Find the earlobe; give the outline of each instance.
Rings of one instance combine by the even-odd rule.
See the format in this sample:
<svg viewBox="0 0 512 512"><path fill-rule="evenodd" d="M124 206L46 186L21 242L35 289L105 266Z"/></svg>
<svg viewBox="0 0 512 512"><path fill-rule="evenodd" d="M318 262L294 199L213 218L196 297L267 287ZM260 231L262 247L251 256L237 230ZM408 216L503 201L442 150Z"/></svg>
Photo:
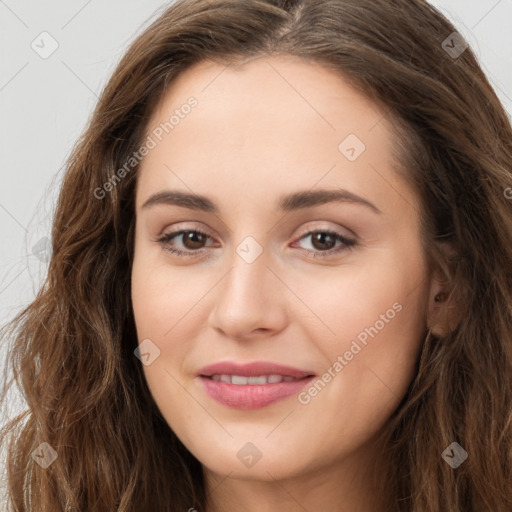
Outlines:
<svg viewBox="0 0 512 512"><path fill-rule="evenodd" d="M446 336L456 328L460 321L460 311L454 301L454 296L450 294L451 290L450 283L436 276L432 279L432 283L429 298L427 324L433 335L441 338Z"/></svg>

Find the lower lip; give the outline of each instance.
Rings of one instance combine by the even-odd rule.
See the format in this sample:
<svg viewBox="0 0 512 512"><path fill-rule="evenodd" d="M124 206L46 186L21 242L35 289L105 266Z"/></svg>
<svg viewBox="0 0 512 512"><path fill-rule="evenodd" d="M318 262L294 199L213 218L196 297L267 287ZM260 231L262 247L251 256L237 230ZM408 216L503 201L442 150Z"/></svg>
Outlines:
<svg viewBox="0 0 512 512"><path fill-rule="evenodd" d="M227 406L240 409L256 409L261 408L286 398L297 393L314 379L313 376L293 381L259 385L237 385L220 381L215 381L209 378L202 376L198 376L208 394L214 399L220 403Z"/></svg>

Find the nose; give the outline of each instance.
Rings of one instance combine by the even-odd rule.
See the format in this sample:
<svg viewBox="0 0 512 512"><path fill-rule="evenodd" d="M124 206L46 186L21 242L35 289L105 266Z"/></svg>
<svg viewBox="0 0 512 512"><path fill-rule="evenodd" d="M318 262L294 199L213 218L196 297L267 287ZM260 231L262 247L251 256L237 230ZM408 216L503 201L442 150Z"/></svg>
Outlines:
<svg viewBox="0 0 512 512"><path fill-rule="evenodd" d="M210 326L226 336L240 340L263 336L267 337L283 330L287 322L287 308L285 302L287 298L287 288L279 278L276 271L270 268L265 253L249 264L235 252L232 259L232 267L216 287L215 302L209 317Z"/></svg>

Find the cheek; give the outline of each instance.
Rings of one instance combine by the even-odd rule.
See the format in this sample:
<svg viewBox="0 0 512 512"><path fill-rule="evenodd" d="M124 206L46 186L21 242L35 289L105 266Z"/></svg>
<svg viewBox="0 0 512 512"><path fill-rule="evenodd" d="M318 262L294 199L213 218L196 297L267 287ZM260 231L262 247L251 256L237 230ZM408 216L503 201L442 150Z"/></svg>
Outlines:
<svg viewBox="0 0 512 512"><path fill-rule="evenodd" d="M302 327L308 331L310 340L321 339L331 347L343 348L345 343L357 338L364 343L365 339L371 339L371 334L366 330L390 333L399 324L404 325L404 332L414 326L421 316L421 298L425 291L421 284L426 280L423 270L416 262L400 261L392 250L386 253L374 251L365 262L354 265L340 266L339 271L320 273L316 272L314 279L310 276L304 276L295 281L294 290L299 297L303 298L315 318L309 322L301 321Z"/></svg>
<svg viewBox="0 0 512 512"><path fill-rule="evenodd" d="M301 423L301 430L316 433L309 438L307 446L303 445L305 458L317 459L319 455L334 458L350 452L356 446L361 446L378 434L398 407L414 376L415 364L421 344L422 329L415 309L399 301L404 307L384 326L377 322L355 325L355 321L347 328L352 332L364 333L365 336L339 336L335 343L323 344L323 352L329 360L320 376L298 396L299 408L294 418ZM283 434L293 438L293 427ZM368 314L368 319L375 315ZM341 333L343 326L339 325Z"/></svg>
<svg viewBox="0 0 512 512"><path fill-rule="evenodd" d="M142 367L148 388L158 408L171 428L180 430L180 425L186 425L193 420L191 416L194 405L190 401L190 395L182 389L185 384L181 375L181 362L185 359L190 346L187 341L191 337L183 331L184 327L190 326L188 315L184 316L189 308L181 293L181 300L176 296L177 284L163 277L164 268L153 267L153 271L140 260L141 264L134 260L132 276L132 300L138 343L148 343L142 340L151 340L152 347L157 346L158 355L149 364ZM174 414L175 411L181 411L179 415Z"/></svg>
<svg viewBox="0 0 512 512"><path fill-rule="evenodd" d="M367 265L359 271L355 269L336 283L326 282L320 287L314 287L309 295L309 304L322 320L321 325L318 321L300 323L310 340L314 340L323 355L324 369L318 380L302 397L302 403L318 409L315 413L325 415L325 407L332 405L333 419L341 410L346 412L352 423L348 426L335 421L340 427L339 433L346 428L352 429L359 420L358 428L363 432L368 424L385 420L399 403L414 376L415 365L426 329L426 301L428 285L420 259L412 259L400 262L391 252L388 257L383 257L373 265Z"/></svg>
<svg viewBox="0 0 512 512"><path fill-rule="evenodd" d="M132 271L132 301L136 325L139 338L151 334L160 340L167 339L173 335L173 331L179 330L192 324L191 320L201 309L200 301L205 292L215 282L212 278L198 276L191 267L176 269L161 261L152 261L142 255L139 259L135 258ZM212 284L208 284L210 280Z"/></svg>
<svg viewBox="0 0 512 512"><path fill-rule="evenodd" d="M187 272L173 270L170 266L161 262L150 262L141 250L139 258L135 257L132 272L132 301L138 342L149 339L157 348L159 355L152 360L151 364L142 366L151 393L161 411L188 410L190 404L184 405L188 396L182 386L187 385L182 376L182 365L187 363L187 357L192 347L191 340L195 339L204 323L196 321L197 315L203 315L200 300L205 292L204 280L190 277Z"/></svg>

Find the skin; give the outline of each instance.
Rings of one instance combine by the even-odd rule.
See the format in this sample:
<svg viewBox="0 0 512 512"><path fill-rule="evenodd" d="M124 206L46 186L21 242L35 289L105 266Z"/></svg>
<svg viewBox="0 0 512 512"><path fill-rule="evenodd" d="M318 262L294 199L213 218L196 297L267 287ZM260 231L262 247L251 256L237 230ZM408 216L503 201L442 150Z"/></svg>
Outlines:
<svg viewBox="0 0 512 512"><path fill-rule="evenodd" d="M148 338L161 350L159 356L143 370L152 395L171 429L204 466L210 511L255 511L376 511L384 504L371 479L386 463L378 458L375 439L400 402L414 376L414 365L430 321L432 297L441 290L426 262L419 234L419 199L409 185L397 174L391 154L392 136L388 122L377 106L350 86L343 77L316 64L288 56L256 58L238 66L203 61L182 73L170 87L148 125L148 134L193 95L199 104L143 158L137 183L135 252L132 276L132 298L139 343ZM218 403L207 395L195 375L203 366L219 361L271 361L324 374L364 329L375 324L395 302L403 306L315 397L303 406L295 395L257 410L234 409ZM285 213L277 208L279 197L296 191L321 189L347 189L374 204L382 213L353 202L332 202ZM166 204L141 207L152 194L167 189L206 195L219 207L219 215ZM187 257L172 255L157 240L162 234L183 229L207 231L208 237L192 243L180 235L166 245L202 254ZM307 233L327 229L357 240L356 246L333 252L344 245L338 241L322 245ZM350 134L356 134L367 148L352 162L337 147ZM253 236L264 252L249 264L235 250L247 236ZM251 467L245 467L236 454L249 441L261 451L261 459ZM323 258L308 255L307 250L324 253L330 249L331 255Z"/></svg>

